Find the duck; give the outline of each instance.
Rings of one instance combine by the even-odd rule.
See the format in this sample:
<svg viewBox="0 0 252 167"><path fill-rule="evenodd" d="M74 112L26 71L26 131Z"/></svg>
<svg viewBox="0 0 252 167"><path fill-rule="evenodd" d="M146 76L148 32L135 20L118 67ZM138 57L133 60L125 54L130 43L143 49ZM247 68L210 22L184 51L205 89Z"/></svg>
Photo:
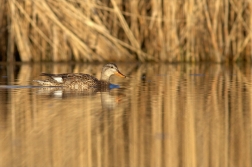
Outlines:
<svg viewBox="0 0 252 167"><path fill-rule="evenodd" d="M101 76L100 80L91 75L87 74L79 73L69 73L57 74L41 73L41 76L45 76L49 78L45 80L32 80L35 82L44 87L66 87L72 89L79 89L83 90L94 89L101 89L108 88L110 83L110 78L112 75L116 75L120 77L126 78L126 76L120 72L116 64L112 63L107 63L109 64L104 65L101 72Z"/></svg>

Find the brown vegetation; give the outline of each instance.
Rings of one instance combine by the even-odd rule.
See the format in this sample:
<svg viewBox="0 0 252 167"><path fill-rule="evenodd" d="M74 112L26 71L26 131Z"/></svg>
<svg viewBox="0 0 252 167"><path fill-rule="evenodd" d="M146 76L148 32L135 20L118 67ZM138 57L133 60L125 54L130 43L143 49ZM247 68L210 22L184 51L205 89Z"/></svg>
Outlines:
<svg viewBox="0 0 252 167"><path fill-rule="evenodd" d="M71 60L78 61L127 61L131 60L150 61L166 61L170 62L187 61L193 62L197 61L210 60L216 62L244 60L250 61L252 49L251 37L252 19L251 13L252 7L252 2L244 0L208 0L196 1L186 0L180 1L156 0L142 1L138 0L130 1L110 0L112 1L100 0L102 1L64 0L5 0L0 2L0 31L0 47L3 60L13 61L13 56L16 49L22 61L67 61Z"/></svg>

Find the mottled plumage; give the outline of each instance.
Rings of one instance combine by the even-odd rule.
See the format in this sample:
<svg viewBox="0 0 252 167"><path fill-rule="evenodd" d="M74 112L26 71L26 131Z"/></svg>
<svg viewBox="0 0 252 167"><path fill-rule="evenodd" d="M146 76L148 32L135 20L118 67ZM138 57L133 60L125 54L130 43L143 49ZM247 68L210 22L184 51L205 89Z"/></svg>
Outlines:
<svg viewBox="0 0 252 167"><path fill-rule="evenodd" d="M77 73L67 74L54 74L42 73L41 76L45 76L49 77L48 79L44 80L34 80L34 81L43 86L56 86L67 87L71 89L96 89L107 88L109 84L109 80L111 75L116 74L122 77L127 77L120 72L115 64L109 63L104 66L102 70L101 77L101 81L96 78L88 74Z"/></svg>

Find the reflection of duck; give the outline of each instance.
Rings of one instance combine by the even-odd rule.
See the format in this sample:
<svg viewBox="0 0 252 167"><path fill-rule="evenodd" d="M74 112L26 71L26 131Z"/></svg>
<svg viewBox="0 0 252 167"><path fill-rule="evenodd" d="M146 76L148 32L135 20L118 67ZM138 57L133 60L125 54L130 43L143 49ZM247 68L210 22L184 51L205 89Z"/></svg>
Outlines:
<svg viewBox="0 0 252 167"><path fill-rule="evenodd" d="M104 66L101 73L101 80L99 80L92 76L88 74L77 73L67 74L51 74L43 73L40 75L50 77L49 79L45 80L33 80L43 86L56 86L67 87L71 89L101 89L108 88L109 84L109 80L111 75L115 74L122 77L127 77L121 73L116 65L112 63L109 63Z"/></svg>
<svg viewBox="0 0 252 167"><path fill-rule="evenodd" d="M114 109L118 104L122 103L122 101L126 96L125 92L123 91L126 89L122 89L120 88L118 89L114 89L110 91L106 92L102 92L100 93L101 95L101 101L103 109L104 110L106 109L107 110L109 109L110 110Z"/></svg>

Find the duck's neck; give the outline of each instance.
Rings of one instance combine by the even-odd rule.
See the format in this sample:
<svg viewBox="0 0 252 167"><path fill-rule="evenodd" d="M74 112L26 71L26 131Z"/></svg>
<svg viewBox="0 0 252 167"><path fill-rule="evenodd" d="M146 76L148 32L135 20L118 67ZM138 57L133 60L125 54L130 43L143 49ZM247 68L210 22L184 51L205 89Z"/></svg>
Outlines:
<svg viewBox="0 0 252 167"><path fill-rule="evenodd" d="M104 75L102 72L101 77L101 81L108 82L109 82L110 76Z"/></svg>

